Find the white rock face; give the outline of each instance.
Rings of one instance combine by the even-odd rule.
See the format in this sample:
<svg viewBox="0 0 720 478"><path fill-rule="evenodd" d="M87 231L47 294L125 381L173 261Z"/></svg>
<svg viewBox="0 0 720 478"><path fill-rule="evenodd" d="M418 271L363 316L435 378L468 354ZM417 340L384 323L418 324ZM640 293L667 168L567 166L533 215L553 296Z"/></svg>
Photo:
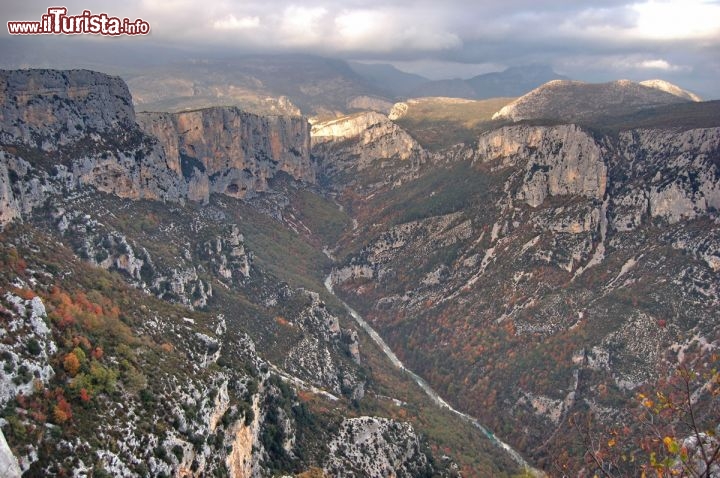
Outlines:
<svg viewBox="0 0 720 478"><path fill-rule="evenodd" d="M11 337L15 339L6 343L0 343L0 350L3 354L6 368L0 376L0 407L19 394L30 395L33 391L35 378L45 384L56 374L49 362L51 357L57 352L57 346L54 341L50 330L46 323L46 311L42 300L38 297L26 300L7 291L0 301L0 306L7 306L7 310L12 314L11 319L0 327L0 337Z"/></svg>
<svg viewBox="0 0 720 478"><path fill-rule="evenodd" d="M223 278L226 285L231 285L235 282L241 282L250 277L251 265L252 261L251 254L247 253L244 244L244 237L237 225L234 224L227 228L225 235L217 237L203 244L202 254L211 261L216 273Z"/></svg>
<svg viewBox="0 0 720 478"><path fill-rule="evenodd" d="M407 114L409 107L408 103L404 102L399 102L394 104L387 117L391 120L394 121L403 117Z"/></svg>
<svg viewBox="0 0 720 478"><path fill-rule="evenodd" d="M720 167L713 162L720 149L720 128L698 129L680 132L665 130L636 130L620 133L617 146L598 141L580 127L573 125L552 127L510 126L486 133L480 137L474 155L475 161L495 163L497 168L522 167L524 172L521 184L515 193L515 198L535 208L543 203L547 197L575 195L602 200L609 188L611 199L611 225L620 231L631 230L639 226L646 214L673 223L702 216L712 209L720 210ZM597 224L597 219L586 218L581 225L566 224L571 229L587 230L586 225ZM615 172L614 181L609 185L609 167Z"/></svg>
<svg viewBox="0 0 720 478"><path fill-rule="evenodd" d="M678 132L666 130L637 130L621 133L619 140L620 156L613 168L622 169L627 177L624 181L613 186L613 199L621 214L613 220L621 228L626 229L639 222L637 217L649 210L651 216L664 219L672 224L685 219L692 219L705 214L711 209L720 210L720 167L715 162L720 149L720 128L708 128ZM638 186L630 183L642 181ZM648 184L647 177L653 178ZM638 156L644 160L637 161Z"/></svg>
<svg viewBox="0 0 720 478"><path fill-rule="evenodd" d="M21 475L21 470L17 459L13 454L1 430L0 431L0 475L4 478L19 478Z"/></svg>
<svg viewBox="0 0 720 478"><path fill-rule="evenodd" d="M237 421L231 430L231 443L232 450L228 455L226 461L227 468L232 478L247 478L261 475L258 465L259 434L261 426L259 400L257 394L253 399L252 408L254 416L253 420L247 425L242 421Z"/></svg>
<svg viewBox="0 0 720 478"><path fill-rule="evenodd" d="M418 476L414 474L429 469L427 458L420 450L420 442L411 425L384 418L366 417L344 419L339 431L329 444L330 458L323 468L332 476L339 476L338 472L356 470L358 474L352 473L344 476L364 476L374 478L384 478L390 476Z"/></svg>
<svg viewBox="0 0 720 478"><path fill-rule="evenodd" d="M354 157L358 159L354 163L358 169L363 169L369 166L374 160L383 159L390 159L407 160L424 154L422 147L406 132L392 122L384 115L373 112L369 112L314 124L311 131L311 139L313 148L317 153L340 158ZM337 146L341 153L336 155L333 146ZM352 143L347 142L352 139Z"/></svg>
<svg viewBox="0 0 720 478"><path fill-rule="evenodd" d="M75 141L91 130L98 133L108 132L135 122L135 116L127 86L119 77L86 70L5 70L0 73L0 89L6 99L0 103L0 116L2 120L0 136L5 144L11 143L18 138L24 142L34 144L47 151Z"/></svg>
<svg viewBox="0 0 720 478"><path fill-rule="evenodd" d="M332 273L332 283L335 284L344 282L351 279L360 278L364 278L369 279L373 278L374 273L373 268L367 265L351 265L338 269L334 269Z"/></svg>
<svg viewBox="0 0 720 478"><path fill-rule="evenodd" d="M338 395L344 394L360 400L364 393L364 382L357 377L352 366L334 357L349 353L354 363L360 363L358 336L356 332L342 329L338 318L329 312L316 292L304 292L312 302L302 310L298 316L292 318L292 325L302 331L302 339L289 350L284 362L284 368L297 377L318 387L324 388Z"/></svg>
<svg viewBox="0 0 720 478"><path fill-rule="evenodd" d="M279 171L284 171L297 179L311 183L315 181L315 165L310 158L310 144L309 125L304 118L276 116L264 117L244 112L236 108L212 108L200 110L176 113L139 113L136 119L143 131L157 138L164 150L168 165L174 174L182 176L189 186L188 199L207 202L211 193L215 192L237 197L243 197L268 188L267 181Z"/></svg>
<svg viewBox="0 0 720 478"><path fill-rule="evenodd" d="M16 218L20 218L22 216L20 207L13 193L8 169L4 152L0 152L0 225L5 224Z"/></svg>
<svg viewBox="0 0 720 478"><path fill-rule="evenodd" d="M523 185L517 195L518 199L533 207L540 206L547 196L578 195L590 198L600 199L604 196L607 183L607 168L603 159L601 148L590 135L576 125L563 125L555 127L540 127L518 126L505 127L485 134L479 138L476 153L477 160L484 162L497 161L502 168L518 165L525 160Z"/></svg>
<svg viewBox="0 0 720 478"><path fill-rule="evenodd" d="M664 80L656 79L641 81L641 85L660 90L685 99L696 102L702 101L702 98L695 94L678 86Z"/></svg>

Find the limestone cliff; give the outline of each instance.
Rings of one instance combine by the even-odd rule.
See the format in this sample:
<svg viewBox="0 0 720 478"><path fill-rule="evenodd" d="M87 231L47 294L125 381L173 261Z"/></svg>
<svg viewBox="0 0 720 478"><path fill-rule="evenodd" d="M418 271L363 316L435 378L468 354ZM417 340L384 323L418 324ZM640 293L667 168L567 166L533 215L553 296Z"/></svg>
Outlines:
<svg viewBox="0 0 720 478"><path fill-rule="evenodd" d="M619 138L619 153L610 164L612 173L618 180L612 191L617 212L613 221L619 228L631 229L637 226L638 220L631 220L648 213L652 218L662 218L670 223L676 223L683 219L692 219L720 209L720 168L717 161L720 153L720 128L706 128L680 132L665 130L638 130L622 133Z"/></svg>
<svg viewBox="0 0 720 478"><path fill-rule="evenodd" d="M186 188L181 178L168 171L164 157L152 138L142 133L137 125L128 89L120 78L85 70L18 70L0 72L0 139L4 161L0 165L0 213L3 223L14 217L20 217L45 200L48 194L65 192L89 185L101 191L132 199L147 199L177 200L185 196Z"/></svg>
<svg viewBox="0 0 720 478"><path fill-rule="evenodd" d="M344 156L353 156L357 158L356 166L360 169L367 168L375 159L393 159L406 160L423 154L422 148L410 135L391 121L383 114L372 112L367 112L313 125L312 130L312 143L314 148L328 150L335 146L342 146Z"/></svg>
<svg viewBox="0 0 720 478"><path fill-rule="evenodd" d="M267 180L281 170L300 180L314 183L315 169L310 157L310 140L308 123L301 117L262 116L246 113L236 108L210 108L196 111L177 113L140 113L137 120L145 132L157 138L165 151L168 167L176 174L181 175L189 183L188 197L192 200L207 200L210 193L221 193L236 197L243 197L253 192L267 190Z"/></svg>
<svg viewBox="0 0 720 478"><path fill-rule="evenodd" d="M720 150L720 130L716 128L693 129L687 131L657 130L633 130L620 133L616 141L608 137L596 138L584 129L574 125L563 125L552 127L538 127L518 125L501 128L484 134L479 138L474 151L474 161L492 164L495 169L510 168L522 177L514 193L514 198L534 207L541 205L547 197L576 195L602 202L608 192L610 199L611 225L620 230L629 230L637 226L644 216L662 219L675 224L682 219L694 219L720 207L720 173L715 161Z"/></svg>
<svg viewBox="0 0 720 478"><path fill-rule="evenodd" d="M580 195L590 198L603 199L607 181L607 168L603 160L601 148L589 134L574 125L563 125L556 127L534 127L524 126L506 127L487 133L479 138L476 152L480 161L499 161L502 167L515 166L522 161L524 168L523 184L518 194L519 199L534 207L540 205L547 196L570 195Z"/></svg>
<svg viewBox="0 0 720 478"><path fill-rule="evenodd" d="M0 72L0 156L0 225L24 216L53 194L64 194L86 186L124 198L181 201L187 199L206 202L214 192L240 197L269 188L267 181L281 170L301 181L315 182L315 168L310 156L309 126L304 119L278 116L264 117L245 113L235 108L216 108L173 114L147 113L136 117L128 89L121 79L92 71L19 70Z"/></svg>
<svg viewBox="0 0 720 478"><path fill-rule="evenodd" d="M120 78L85 70L60 71L56 70L1 70L0 75L0 141L6 144L20 142L38 147L46 151L77 141L91 133L99 134L134 125L135 117L128 88Z"/></svg>

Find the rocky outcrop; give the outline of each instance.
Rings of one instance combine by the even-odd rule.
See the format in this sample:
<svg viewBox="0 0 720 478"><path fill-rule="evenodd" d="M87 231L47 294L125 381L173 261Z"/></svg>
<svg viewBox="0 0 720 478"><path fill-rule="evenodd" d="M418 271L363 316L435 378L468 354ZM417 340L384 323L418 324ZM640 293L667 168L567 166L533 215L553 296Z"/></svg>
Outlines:
<svg viewBox="0 0 720 478"><path fill-rule="evenodd" d="M357 475L353 473L345 476L364 476L376 478L391 476L429 476L435 471L421 448L420 441L411 424L383 418L365 417L350 418L343 421L337 434L328 445L330 452L330 458L324 468L331 476L336 476L348 469L357 470Z"/></svg>
<svg viewBox="0 0 720 478"><path fill-rule="evenodd" d="M10 170L15 176L16 172L8 167L8 160L4 152L0 151L0 224L5 224L13 220L22 216L22 211L20 205L15 197L10 177Z"/></svg>
<svg viewBox="0 0 720 478"><path fill-rule="evenodd" d="M245 113L235 108L217 108L173 114L148 113L136 116L128 89L121 79L92 71L21 70L0 72L0 141L3 145L0 152L0 225L22 217L52 194L62 194L86 186L124 198L175 201L191 200L207 202L211 192L240 197L268 189L268 180L282 170L300 181L314 182L316 171L310 156L309 126L303 118L274 116L264 117Z"/></svg>
<svg viewBox="0 0 720 478"><path fill-rule="evenodd" d="M128 89L119 78L84 70L59 71L49 70L3 71L0 80L2 84L0 134L3 159L0 169L1 216L4 223L13 218L21 217L43 202L49 195L63 193L87 186L122 197L137 199L179 200L187 194L182 179L167 169L163 155L152 138L142 133L136 123Z"/></svg>
<svg viewBox="0 0 720 478"><path fill-rule="evenodd" d="M637 226L645 215L675 223L683 219L691 219L720 208L720 172L715 160L720 150L720 130L716 128L697 129L681 132L666 130L636 130L620 133L617 142L606 138L598 139L577 125L564 125L553 127L518 126L505 127L486 133L479 138L474 154L474 161L489 163L494 169L521 168L521 180L514 189L514 198L534 207L540 206L548 197L578 195L589 199L602 200L608 191L610 198L611 225L618 230L630 230ZM597 217L590 222L598 225Z"/></svg>
<svg viewBox="0 0 720 478"><path fill-rule="evenodd" d="M10 478L16 478L21 476L22 472L16 457L13 455L12 451L8 445L3 433L0 429L0 468L3 472L3 476Z"/></svg>
<svg viewBox="0 0 720 478"><path fill-rule="evenodd" d="M477 160L485 162L497 161L500 167L520 166L524 170L522 184L517 194L518 199L534 207L541 205L547 196L578 195L590 198L603 199L607 184L607 170L600 145L586 132L574 125L563 125L556 127L537 127L521 126L505 127L485 134L479 138L476 151Z"/></svg>
<svg viewBox="0 0 720 478"><path fill-rule="evenodd" d="M204 243L200 255L209 260L213 266L215 273L224 284L229 285L235 282L242 282L250 277L250 270L252 258L252 254L246 252L244 245L244 237L240 232L238 226L233 224L228 229L227 233L223 236L218 236L211 240Z"/></svg>
<svg viewBox="0 0 720 478"><path fill-rule="evenodd" d="M50 358L57 352L58 348L52 336L51 331L47 324L47 315L44 303L39 297L25 299L8 291L4 296L0 297L0 311L7 320L0 330L0 336L7 337L12 334L13 340L7 340L0 345L0 355L4 363L4 371L0 378L0 406L4 406L19 394L30 395L33 391L34 381L44 384L50 381L56 373L49 364Z"/></svg>
<svg viewBox="0 0 720 478"><path fill-rule="evenodd" d="M132 199L179 200L187 194L184 181L167 169L164 157L152 138L144 135L135 122L135 116L127 87L119 78L84 70L57 71L53 70L20 70L1 72L0 80L3 90L0 99L0 135L3 159L0 169L0 215L4 222L27 213L44 201L49 194L60 193L90 185L101 191Z"/></svg>
<svg viewBox="0 0 720 478"><path fill-rule="evenodd" d="M399 102L394 104L388 115L388 118L393 121L397 120L405 116L409 109L409 102Z"/></svg>
<svg viewBox="0 0 720 478"><path fill-rule="evenodd" d="M374 111L386 114L393 108L393 104L385 99L371 96L358 96L348 100L347 107L351 110L355 110Z"/></svg>
<svg viewBox="0 0 720 478"><path fill-rule="evenodd" d="M696 102L702 101L702 98L695 94L678 86L666 81L658 79L649 80L642 81L638 84L657 89L674 95L684 99Z"/></svg>
<svg viewBox="0 0 720 478"><path fill-rule="evenodd" d="M315 153L335 163L352 161L352 165L359 170L367 168L376 160L388 159L417 161L425 158L426 154L420 145L406 132L380 113L368 112L314 124L311 132L313 149Z"/></svg>
<svg viewBox="0 0 720 478"><path fill-rule="evenodd" d="M205 308L213 294L212 283L206 278L201 278L197 272L203 268L195 266L191 252L185 250L182 257L173 262L155 262L148 251L118 231L110 228L89 215L76 211L70 211L60 208L52 212L52 219L61 234L71 237L72 244L77 255L87 261L104 269L118 272L133 286L152 293L159 298L184 305L190 308ZM223 283L233 285L233 276L236 282L241 282L249 272L249 260L241 243L242 236L234 224L227 238L218 237L204 244L199 256L208 259L213 266L213 271Z"/></svg>
<svg viewBox="0 0 720 478"><path fill-rule="evenodd" d="M687 102L689 100L673 93L669 93L655 87L646 86L627 80L620 80L608 83L592 84L577 81L563 80L553 80L541 86L512 102L493 115L493 119L515 121L535 119L548 119L566 122L583 122L607 116L617 116L631 113L644 109L665 105Z"/></svg>
<svg viewBox="0 0 720 478"><path fill-rule="evenodd" d="M613 212L612 222L618 229L626 230L635 228L644 216L663 219L672 224L685 219L692 219L720 209L720 166L716 163L720 150L720 128L710 128L677 132L666 130L636 130L619 134L619 154L609 162L612 182Z"/></svg>
<svg viewBox="0 0 720 478"><path fill-rule="evenodd" d="M131 127L135 122L135 116L128 87L120 78L86 70L59 71L55 70L1 70L0 75L0 140L5 144L19 142L37 147L45 151L54 150L77 141L89 134L100 134L112 132L119 128Z"/></svg>
<svg viewBox="0 0 720 478"><path fill-rule="evenodd" d="M296 179L312 183L315 179L315 167L310 158L310 140L308 123L302 118L275 116L263 117L244 112L235 108L211 108L196 111L177 113L140 113L137 120L145 132L157 138L165 151L169 168L188 182L188 199L207 201L210 193L221 193L236 197L244 197L255 192L268 190L267 181L280 171L284 171Z"/></svg>
<svg viewBox="0 0 720 478"><path fill-rule="evenodd" d="M312 384L329 390L339 395L345 395L356 400L362 399L364 395L364 381L359 378L356 366L360 364L359 344L357 332L341 328L338 318L329 312L317 293L311 292L303 292L311 301L291 323L302 332L302 339L289 350L284 362L284 368L298 377ZM339 357L352 360L340 360Z"/></svg>

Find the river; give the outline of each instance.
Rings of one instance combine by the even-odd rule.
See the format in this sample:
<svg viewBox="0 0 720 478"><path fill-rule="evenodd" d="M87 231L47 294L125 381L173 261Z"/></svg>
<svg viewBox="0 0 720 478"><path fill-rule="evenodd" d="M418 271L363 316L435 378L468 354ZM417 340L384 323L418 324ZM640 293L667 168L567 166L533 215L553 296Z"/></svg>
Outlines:
<svg viewBox="0 0 720 478"><path fill-rule="evenodd" d="M447 402L422 378L404 365L378 333L363 319L361 315L341 299L334 294L331 275L327 275L324 284L329 293L339 300L348 312L358 324L372 339L378 345L394 366L402 370L411 377L433 402L457 415L480 430L493 444L504 451L521 467L534 476L539 477L547 476L543 472L534 468L513 448L498 438L475 418L454 408Z"/></svg>

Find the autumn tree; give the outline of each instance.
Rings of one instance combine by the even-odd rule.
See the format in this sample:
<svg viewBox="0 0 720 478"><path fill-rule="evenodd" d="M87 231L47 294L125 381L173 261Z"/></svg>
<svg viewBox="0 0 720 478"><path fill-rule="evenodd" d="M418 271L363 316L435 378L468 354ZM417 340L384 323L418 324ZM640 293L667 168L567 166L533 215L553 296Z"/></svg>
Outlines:
<svg viewBox="0 0 720 478"><path fill-rule="evenodd" d="M63 360L63 367L70 375L72 377L76 376L80 369L81 364L76 354L72 352L66 354Z"/></svg>
<svg viewBox="0 0 720 478"><path fill-rule="evenodd" d="M581 466L573 471L579 476L601 476L612 478L623 476L701 478L720 477L720 374L717 367L720 358L717 354L695 360L694 366L682 365L667 379L659 382L654 388L636 394L636 406L629 420L621 425L598 431L599 427L589 415L575 415L571 421L574 428L582 437L585 452ZM558 468L564 475L573 467L568 467L569 460L560 459Z"/></svg>
<svg viewBox="0 0 720 478"><path fill-rule="evenodd" d="M71 407L69 403L62 394L58 394L57 398L57 402L53 409L53 417L55 422L59 424L63 424L72 418L72 411Z"/></svg>

